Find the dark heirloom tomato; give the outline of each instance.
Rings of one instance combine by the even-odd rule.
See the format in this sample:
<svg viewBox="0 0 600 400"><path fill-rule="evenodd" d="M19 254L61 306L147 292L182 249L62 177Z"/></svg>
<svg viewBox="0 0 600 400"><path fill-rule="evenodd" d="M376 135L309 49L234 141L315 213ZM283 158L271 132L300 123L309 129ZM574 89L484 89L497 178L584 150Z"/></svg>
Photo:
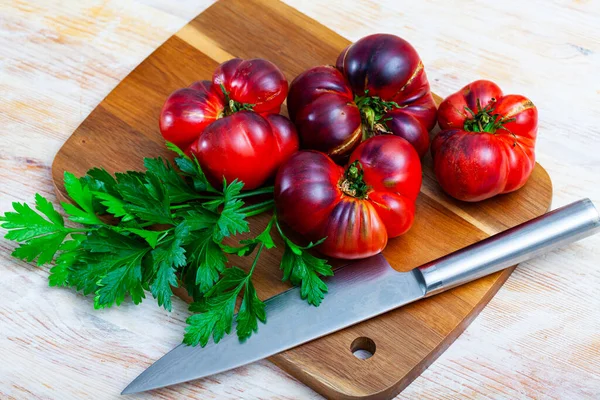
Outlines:
<svg viewBox="0 0 600 400"><path fill-rule="evenodd" d="M329 157L323 153L311 150L297 152L282 165L277 173L274 192L278 217L294 230L313 241L327 237L318 249L328 256L347 259L363 258L376 254L385 248L388 239L405 233L412 225L415 212L415 202L421 186L421 166L418 154L406 140L390 135L372 137L359 145L351 154L348 165L345 169L339 166Z"/></svg>
<svg viewBox="0 0 600 400"><path fill-rule="evenodd" d="M220 65L215 72L213 76L213 83L216 85L222 85L228 93L230 99L238 103L252 105L252 110L259 113L272 113L279 114L280 108L286 97L288 88L288 83L281 71L272 62L262 59L244 60L237 58L228 61Z"/></svg>
<svg viewBox="0 0 600 400"><path fill-rule="evenodd" d="M436 108L421 60L412 46L401 38L386 34L375 34L361 39L344 50L338 58L336 66L321 66L312 68L299 75L291 84L287 102L290 118L297 126L303 147L322 151L337 159L344 159L364 139L385 132L389 132L408 140L422 157L430 146L428 133L435 125Z"/></svg>
<svg viewBox="0 0 600 400"><path fill-rule="evenodd" d="M260 59L245 60L233 59L220 65L214 73L212 82L208 81L197 82L186 88L177 90L169 96L163 107L160 117L160 127L163 137L196 156L211 183L220 187L224 176L229 183L236 178L243 181L245 190L256 188L273 175L280 164L299 148L299 143L295 128L288 119L278 114L287 94L288 84L280 70L268 61Z"/></svg>
<svg viewBox="0 0 600 400"><path fill-rule="evenodd" d="M440 105L438 112L438 122L442 131L434 138L431 148L436 176L442 188L450 195L460 200L469 201L477 201L519 189L524 185L531 174L535 165L535 144L537 133L537 109L530 100L520 95L503 95L501 89L494 83L483 79L472 83L445 99Z"/></svg>

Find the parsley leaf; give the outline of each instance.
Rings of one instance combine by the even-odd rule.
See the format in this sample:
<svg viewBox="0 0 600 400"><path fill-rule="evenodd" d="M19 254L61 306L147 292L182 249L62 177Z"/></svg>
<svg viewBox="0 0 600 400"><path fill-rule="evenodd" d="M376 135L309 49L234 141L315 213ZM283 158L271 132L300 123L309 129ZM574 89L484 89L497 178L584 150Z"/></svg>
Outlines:
<svg viewBox="0 0 600 400"><path fill-rule="evenodd" d="M103 192L93 192L93 194L97 200L104 208L104 212L111 214L116 218L120 218L123 222L127 222L132 220L136 217L134 215L129 213L125 208L126 204L122 199L111 194Z"/></svg>
<svg viewBox="0 0 600 400"><path fill-rule="evenodd" d="M46 199L42 196L36 192L35 199L36 203L35 208L47 217L51 222L57 226L64 227L64 220L62 216L55 210L53 205Z"/></svg>
<svg viewBox="0 0 600 400"><path fill-rule="evenodd" d="M190 306L190 311L199 313L188 318L186 332L184 338L184 343L194 346L198 344L205 346L212 335L214 342L218 343L224 335L230 333L233 320L233 314L237 297L243 291L242 303L236 318L236 331L240 341L245 340L258 330L258 321L266 322L265 304L260 300L252 283L251 278L261 253L264 247L270 248L274 247L274 243L270 235L270 231L274 222L274 218L272 218L265 229L256 238L245 241L247 245L260 245L250 270L248 274L236 267L227 268L223 272L220 280L206 293L204 297Z"/></svg>
<svg viewBox="0 0 600 400"><path fill-rule="evenodd" d="M96 216L93 204L93 199L91 191L89 187L69 172L64 172L64 182L65 188L70 197L79 207L73 204L62 202L61 204L66 213L68 213L71 221L83 224L94 225L102 224L102 221Z"/></svg>
<svg viewBox="0 0 600 400"><path fill-rule="evenodd" d="M272 227L275 221L275 217L272 217L267 226L256 238L248 240L255 242L264 244L267 249L271 249L276 247L274 242L270 233ZM242 243L249 242L243 240L240 242Z"/></svg>
<svg viewBox="0 0 600 400"><path fill-rule="evenodd" d="M74 235L71 235L71 240L68 240L63 243L60 248L60 253L56 260L55 266L50 271L49 282L49 286L67 286L70 284L69 279L72 267L79 261L81 254L81 244L86 238L86 236L81 234Z"/></svg>
<svg viewBox="0 0 600 400"><path fill-rule="evenodd" d="M249 227L248 222L245 220L246 216L243 212L239 211L245 203L241 200L234 197L239 195L244 184L236 179L228 185L227 185L224 179L223 201L223 208L221 212L217 223L219 230L219 232L222 237L231 236L249 231Z"/></svg>
<svg viewBox="0 0 600 400"><path fill-rule="evenodd" d="M333 272L326 260L318 258L305 251L301 251L299 256L286 241L286 246L281 262L280 267L283 271L283 281L290 280L291 283L296 286L300 285L301 289L301 297L314 306L319 306L327 291L327 285L321 280L320 276L332 276Z"/></svg>
<svg viewBox="0 0 600 400"><path fill-rule="evenodd" d="M239 256L246 256L252 253L257 246L262 243L268 249L276 247L270 233L271 228L274 222L274 218L271 218L266 228L256 237L252 239L241 240L240 243L243 246L232 246L221 244L221 247L224 252L231 254L235 254Z"/></svg>
<svg viewBox="0 0 600 400"><path fill-rule="evenodd" d="M178 269L186 264L185 250L182 246L183 241L190 231L185 224L180 224L175 230L173 240L166 242L152 251L153 268L155 276L150 285L151 292L154 298L156 298L159 306L163 306L166 310L171 311L171 297L173 294L171 286L178 287L176 273Z"/></svg>
<svg viewBox="0 0 600 400"><path fill-rule="evenodd" d="M105 228L89 232L87 238L81 245L86 254L81 259L87 261L74 265L69 277L70 283L87 294L95 291L94 308L100 308L110 307L114 303L120 305L128 293L131 297L134 303L138 304L144 297L142 285L142 259L149 253L150 248L146 243Z"/></svg>
<svg viewBox="0 0 600 400"><path fill-rule="evenodd" d="M262 250L276 247L270 232L277 219L272 218L262 232L254 238L240 241L238 246L223 245L223 239L250 231L246 218L273 209L273 199L244 206L245 197L272 194L272 186L242 193L243 183L237 180L228 184L224 179L221 190L215 189L208 181L195 157L190 158L173 144L166 145L178 154L175 159L178 169L162 158L145 159L146 172L130 171L113 175L100 168L92 168L80 179L65 171L65 188L72 202L61 203L70 220L86 226L76 228L67 227L61 214L43 196L36 195L35 208L19 203L13 203L14 211L0 216L0 226L8 230L5 237L20 243L12 255L28 261L36 259L39 265L55 260L49 275L49 286L70 286L86 295L94 293L94 308L103 308L121 304L128 295L136 305L145 298L145 290L149 291L160 306L171 311L173 288L183 284L195 301L189 309L197 314L189 317L185 343L205 345L212 337L216 343L231 332L235 317L237 337L242 341L258 330L259 321L266 322L265 304L259 297L251 279ZM296 246L282 234L286 246L284 279L301 286L302 296L312 304L319 304L327 289L320 277L332 273L328 264L305 251L314 244L304 247ZM245 256L256 252L254 260L248 273L237 267L227 268L227 253ZM116 217L110 226L97 216L106 214ZM241 300L238 314L234 316L237 300ZM156 224L168 226L158 230Z"/></svg>
<svg viewBox="0 0 600 400"><path fill-rule="evenodd" d="M194 189L198 192L205 192L220 193L208 181L197 160L194 155L193 160L189 157L178 147L174 144L167 141L165 146L179 156L175 158L175 162L183 174L191 179L193 184Z"/></svg>
<svg viewBox="0 0 600 400"><path fill-rule="evenodd" d="M235 266L224 271L223 276L219 281L206 295L207 297L201 303L193 303L189 310L201 312L191 316L186 321L188 325L185 330L183 343L194 346L199 344L203 347L207 344L212 334L214 342L217 343L222 339L224 335L230 333L232 324L236 300L246 281L246 273Z"/></svg>
<svg viewBox="0 0 600 400"><path fill-rule="evenodd" d="M106 213L106 208L100 201L95 194L99 192L105 193L116 197L120 197L117 192L115 186L116 186L116 182L115 178L102 168L92 168L87 173L87 174L79 179L82 185L86 185L93 192L94 196L92 203L96 213L101 215Z"/></svg>
<svg viewBox="0 0 600 400"><path fill-rule="evenodd" d="M158 231L148 230L133 228L122 228L117 231L125 232L129 232L134 234L146 240L147 243L154 249L157 245L158 241L169 233L169 231Z"/></svg>
<svg viewBox="0 0 600 400"><path fill-rule="evenodd" d="M224 177L223 182L223 195L225 203L232 201L234 197L240 194L242 189L243 189L244 183L236 179L232 181L228 186Z"/></svg>
<svg viewBox="0 0 600 400"><path fill-rule="evenodd" d="M191 231L196 231L206 229L213 229L217 223L219 217L218 214L202 208L192 208L191 210L185 211L179 214L183 219L183 221L189 229Z"/></svg>
<svg viewBox="0 0 600 400"><path fill-rule="evenodd" d="M318 258L305 251L323 242L325 238L315 243L311 243L304 247L299 246L295 244L285 236L277 222L276 223L278 230L285 243L285 249L281 261L280 268L283 272L283 282L288 280L295 286L300 285L302 298L312 305L319 306L324 297L327 292L327 285L322 281L321 276L333 276L333 271L327 260Z"/></svg>
<svg viewBox="0 0 600 400"><path fill-rule="evenodd" d="M235 223L241 229L249 229L242 213L237 214L235 219L229 219L224 223L223 218L223 212L219 214L204 208L194 208L182 214L185 218L185 224L191 229L185 247L188 254L188 269L195 271L195 284L201 293L207 292L219 278L219 274L225 269L227 259L220 243L224 237L235 234L238 230L230 227L229 223ZM236 200L232 198L228 200L230 204ZM184 275L187 281L189 272ZM232 215L238 211L231 211ZM227 234L222 234L225 229ZM228 207L224 205L224 210Z"/></svg>
<svg viewBox="0 0 600 400"><path fill-rule="evenodd" d="M25 243L20 244L20 246L13 251L12 255L17 258L30 262L34 260L37 256L37 264L40 266L51 261L68 233L66 232L56 232L51 234L34 238L29 240Z"/></svg>
<svg viewBox="0 0 600 400"><path fill-rule="evenodd" d="M237 199L226 202L217 222L220 234L222 237L231 236L249 231L249 227L248 223L245 219L246 215L242 212L240 210L244 203L240 199Z"/></svg>
<svg viewBox="0 0 600 400"><path fill-rule="evenodd" d="M226 257L221 251L217 249L218 245L214 233L219 215L201 207L193 207L192 209L178 213L183 219L182 223L190 232L184 240L184 247L187 254L188 264L181 270L181 278L189 295L196 299L202 298L205 292L211 288L214 283L218 278L219 274L224 268L227 261Z"/></svg>
<svg viewBox="0 0 600 400"><path fill-rule="evenodd" d="M94 299L94 307L98 309L110 307L115 302L117 306L122 303L127 293L130 295L134 304L139 304L145 297L141 282L142 276L141 262L143 254L138 254L123 260L123 265L107 273L98 284L99 288Z"/></svg>
<svg viewBox="0 0 600 400"><path fill-rule="evenodd" d="M152 295L156 299L159 306L163 306L166 310L171 311L172 307L171 298L173 294L171 286L178 287L176 272L172 265L162 261L158 266L155 279L150 287Z"/></svg>
<svg viewBox="0 0 600 400"><path fill-rule="evenodd" d="M116 187L119 193L127 203L123 206L126 211L135 215L145 221L163 224L174 224L171 216L169 196L164 185L155 173L149 172L144 175L134 173L120 174L116 174L118 183Z"/></svg>
<svg viewBox="0 0 600 400"><path fill-rule="evenodd" d="M83 184L87 185L91 190L96 192L100 191L106 193L112 194L113 196L117 195L116 185L117 183L114 177L110 174L103 168L93 168L87 171L87 175L79 179Z"/></svg>
<svg viewBox="0 0 600 400"><path fill-rule="evenodd" d="M258 331L258 320L266 324L265 303L260 300L253 285L251 280L247 278L245 285L245 290L241 305L236 318L236 331L239 338L243 341L252 335L252 333Z"/></svg>
<svg viewBox="0 0 600 400"><path fill-rule="evenodd" d="M156 175L161 180L165 187L171 203L180 203L199 198L199 194L185 182L182 178L173 168L171 164L168 160L166 161L159 157L159 158L144 158L144 164L148 171Z"/></svg>
<svg viewBox="0 0 600 400"><path fill-rule="evenodd" d="M1 226L9 231L6 233L5 238L9 240L19 241L23 241L46 234L60 232L65 230L64 223L62 216L56 212L50 203L40 195L36 193L36 209L48 218L47 220L41 215L32 209L27 204L15 202L13 204L14 212L6 212L5 215L0 217Z"/></svg>
<svg viewBox="0 0 600 400"><path fill-rule="evenodd" d="M191 232L187 241L185 248L188 255L188 268L192 269L195 273L195 284L199 289L203 293L207 292L219 278L219 274L224 271L227 262L227 258L214 238L212 229L205 229L203 230Z"/></svg>
<svg viewBox="0 0 600 400"><path fill-rule="evenodd" d="M12 256L29 262L38 257L37 264L42 265L51 261L68 234L74 230L65 227L63 218L54 208L50 202L40 195L36 194L36 203L35 207L40 213L33 210L27 204L13 203L14 212L8 212L0 218L2 227L9 230L5 236L6 239L21 242L18 248L13 251Z"/></svg>

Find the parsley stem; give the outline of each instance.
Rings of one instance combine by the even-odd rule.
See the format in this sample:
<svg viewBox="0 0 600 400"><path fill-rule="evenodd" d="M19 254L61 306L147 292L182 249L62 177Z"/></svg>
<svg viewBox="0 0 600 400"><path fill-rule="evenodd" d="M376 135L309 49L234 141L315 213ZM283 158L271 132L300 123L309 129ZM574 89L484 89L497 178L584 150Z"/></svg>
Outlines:
<svg viewBox="0 0 600 400"><path fill-rule="evenodd" d="M181 205L176 205L170 206L170 209L173 210L181 209L190 207L192 205L190 204L179 204Z"/></svg>
<svg viewBox="0 0 600 400"><path fill-rule="evenodd" d="M259 203L253 204L247 206L242 208L241 211L251 211L255 209L263 208L265 206L274 204L274 200L272 199L270 199Z"/></svg>
<svg viewBox="0 0 600 400"><path fill-rule="evenodd" d="M279 224L279 221L276 214L275 213L274 218L276 227L282 239L286 240L287 238L283 232Z"/></svg>
<svg viewBox="0 0 600 400"><path fill-rule="evenodd" d="M250 270L248 274L248 278L252 275L255 268L257 264L259 258L262 251L265 246L264 242L261 242L257 252Z"/></svg>
<svg viewBox="0 0 600 400"><path fill-rule="evenodd" d="M295 245L284 233L280 226L279 221L276 214L274 216L275 225L277 229L280 236L288 246L295 246Z"/></svg>
<svg viewBox="0 0 600 400"><path fill-rule="evenodd" d="M266 201L241 208L239 211L244 214L248 217L260 214L267 211L271 210L274 206L274 200L271 199Z"/></svg>
<svg viewBox="0 0 600 400"><path fill-rule="evenodd" d="M213 200L218 198L222 196L218 195L196 195L195 197L196 199L207 200Z"/></svg>
<svg viewBox="0 0 600 400"><path fill-rule="evenodd" d="M273 205L260 209L257 210L244 213L246 216L246 217L250 217L261 214L265 212L270 211L273 207Z"/></svg>
<svg viewBox="0 0 600 400"><path fill-rule="evenodd" d="M89 232L97 229L95 228L65 228L65 231L67 231L71 233L80 232Z"/></svg>
<svg viewBox="0 0 600 400"><path fill-rule="evenodd" d="M247 197L264 194L272 194L274 190L274 186L267 186L269 187L265 187L257 189L251 191L243 192L233 197L236 198L242 198Z"/></svg>
<svg viewBox="0 0 600 400"><path fill-rule="evenodd" d="M232 197L235 199L239 199L254 196L265 194L272 194L274 190L274 186L269 186L254 190L241 193ZM203 203L189 202L188 203L178 204L170 206L170 209L173 210L183 209L191 207L195 204L201 205ZM195 198L206 200L215 200L223 197L221 195L199 195ZM263 203L259 203L261 206L267 203L265 202ZM271 202L273 200L268 200Z"/></svg>

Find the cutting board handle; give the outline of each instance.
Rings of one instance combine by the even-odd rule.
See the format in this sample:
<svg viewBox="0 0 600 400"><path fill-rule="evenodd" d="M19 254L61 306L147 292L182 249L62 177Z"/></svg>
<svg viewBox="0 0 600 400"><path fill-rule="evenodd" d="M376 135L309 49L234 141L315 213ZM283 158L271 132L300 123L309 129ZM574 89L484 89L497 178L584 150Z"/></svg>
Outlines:
<svg viewBox="0 0 600 400"><path fill-rule="evenodd" d="M424 265L419 268L422 274L426 289L426 296L430 296L528 260L538 255L591 235L600 231L600 215L592 202L588 199L582 199L502 232Z"/></svg>

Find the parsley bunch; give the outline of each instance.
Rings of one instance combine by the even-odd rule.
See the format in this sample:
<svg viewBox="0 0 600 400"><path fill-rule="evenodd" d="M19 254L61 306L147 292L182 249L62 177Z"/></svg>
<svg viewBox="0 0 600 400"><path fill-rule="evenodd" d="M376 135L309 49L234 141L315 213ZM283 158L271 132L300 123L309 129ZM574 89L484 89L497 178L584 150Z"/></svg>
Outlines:
<svg viewBox="0 0 600 400"><path fill-rule="evenodd" d="M242 341L258 330L258 321L266 323L265 305L259 297L252 282L252 276L262 251L276 247L270 233L274 225L286 245L280 267L283 271L283 279L301 287L301 297L318 307L328 289L320 277L333 275L331 265L305 251L317 244L300 247L285 236L274 215L263 232L251 239L241 240L238 246L228 246L222 242L225 238L249 231L248 217L273 210L273 199L246 206L243 198L272 193L272 187L242 193L243 183L235 180L217 190L209 183L196 159L191 159L173 144L167 143L168 148L177 153L176 166L161 158L145 158L145 172L130 171L113 175L100 168L90 169L84 177L78 178L66 171L64 175L64 186L73 203L60 203L69 220L81 226L75 227L65 224L63 217L46 198L36 193L34 208L22 203L13 203L14 211L0 216L0 225L8 231L4 238L20 243L11 255L17 258L42 265L55 262L50 271L49 286L70 286L85 295L94 294L94 307L98 309L121 304L127 296L136 304L140 303L149 291L159 305L171 311L172 288L183 286L194 300L189 309L196 314L188 317L184 343L204 346L212 336L215 343L231 331L237 299L241 295L241 304L236 317L236 332ZM227 253L248 256L254 253L255 257L249 272L228 264Z"/></svg>

